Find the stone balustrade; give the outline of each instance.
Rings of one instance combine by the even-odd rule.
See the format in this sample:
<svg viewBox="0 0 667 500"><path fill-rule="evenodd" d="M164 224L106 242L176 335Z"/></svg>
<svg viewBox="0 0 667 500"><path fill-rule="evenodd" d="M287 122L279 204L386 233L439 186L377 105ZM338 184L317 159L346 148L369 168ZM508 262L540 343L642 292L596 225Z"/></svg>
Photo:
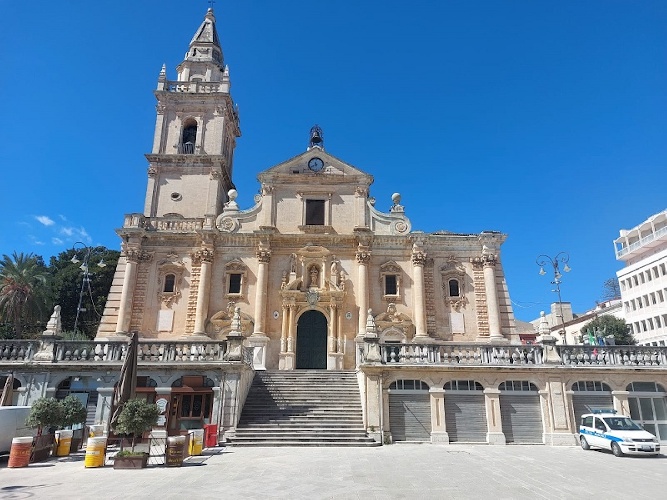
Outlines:
<svg viewBox="0 0 667 500"><path fill-rule="evenodd" d="M32 360L35 353L39 350L40 342L36 340L0 340L0 361L18 361L23 362Z"/></svg>
<svg viewBox="0 0 667 500"><path fill-rule="evenodd" d="M211 93L228 92L229 88L229 84L226 82L213 82L191 81L167 81L166 90L170 92L191 93Z"/></svg>
<svg viewBox="0 0 667 500"><path fill-rule="evenodd" d="M196 363L219 362L227 361L227 341L221 340L199 341L194 342L180 341L140 340L137 355L137 363ZM53 363L80 362L123 362L127 353L129 343L121 341L78 341L58 340L53 343ZM244 347L242 363L252 365L253 348Z"/></svg>
<svg viewBox="0 0 667 500"><path fill-rule="evenodd" d="M141 214L126 214L124 221L124 229L137 229L154 230L190 233L200 230L204 227L205 221L209 226L213 223L205 219L196 218L164 217L146 217Z"/></svg>
<svg viewBox="0 0 667 500"><path fill-rule="evenodd" d="M476 344L380 344L381 364L422 364L445 365L494 365L515 366L540 365L544 363L542 347L537 345L523 346Z"/></svg>
<svg viewBox="0 0 667 500"><path fill-rule="evenodd" d="M589 366L621 366L638 367L647 366L651 367L662 366L667 366L667 347L661 346L587 346L576 345L572 346L557 346L562 365L582 367Z"/></svg>

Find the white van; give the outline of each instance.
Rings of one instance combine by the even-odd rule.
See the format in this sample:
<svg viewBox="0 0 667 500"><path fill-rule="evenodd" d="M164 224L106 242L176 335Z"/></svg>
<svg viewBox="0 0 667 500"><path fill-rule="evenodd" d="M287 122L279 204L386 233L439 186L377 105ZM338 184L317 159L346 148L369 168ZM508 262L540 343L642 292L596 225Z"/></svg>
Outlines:
<svg viewBox="0 0 667 500"><path fill-rule="evenodd" d="M611 450L614 455L619 457L625 454L644 455L656 455L660 453L660 444L658 439L652 434L646 431L636 422L629 417L617 414L614 410L604 410L582 415L579 431L579 439L582 449L587 450L593 447Z"/></svg>
<svg viewBox="0 0 667 500"><path fill-rule="evenodd" d="M0 409L0 454L5 454L10 452L13 437L34 436L37 430L25 426L25 422L30 412L30 406L2 406Z"/></svg>

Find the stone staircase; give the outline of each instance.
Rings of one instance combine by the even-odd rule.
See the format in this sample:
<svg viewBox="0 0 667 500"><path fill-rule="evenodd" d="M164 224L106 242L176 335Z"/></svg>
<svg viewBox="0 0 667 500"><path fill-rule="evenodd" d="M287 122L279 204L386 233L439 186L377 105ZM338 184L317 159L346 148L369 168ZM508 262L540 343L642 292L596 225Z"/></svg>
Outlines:
<svg viewBox="0 0 667 500"><path fill-rule="evenodd" d="M355 372L307 370L289 371L260 371L256 373L245 403L234 437L230 438L228 444L235 446L375 446L380 445L368 436L363 426L360 396Z"/></svg>

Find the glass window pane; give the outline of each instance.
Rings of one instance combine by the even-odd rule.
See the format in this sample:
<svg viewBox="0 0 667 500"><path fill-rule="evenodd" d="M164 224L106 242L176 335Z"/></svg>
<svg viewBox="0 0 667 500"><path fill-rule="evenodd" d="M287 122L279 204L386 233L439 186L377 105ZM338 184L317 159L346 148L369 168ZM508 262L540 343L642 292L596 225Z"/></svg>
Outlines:
<svg viewBox="0 0 667 500"><path fill-rule="evenodd" d="M202 408L202 395L195 395L193 399L192 417L199 417L201 416Z"/></svg>
<svg viewBox="0 0 667 500"><path fill-rule="evenodd" d="M667 410L664 398L653 398L653 400L655 411L655 416L656 420L667 420Z"/></svg>
<svg viewBox="0 0 667 500"><path fill-rule="evenodd" d="M646 431L650 433L655 435L656 433L655 424L644 424L643 426Z"/></svg>
<svg viewBox="0 0 667 500"><path fill-rule="evenodd" d="M667 424L658 424L657 426L659 434L657 437L662 441L667 441Z"/></svg>
<svg viewBox="0 0 667 500"><path fill-rule="evenodd" d="M654 420L654 416L652 403L651 398L639 398L642 420L647 421Z"/></svg>
<svg viewBox="0 0 667 500"><path fill-rule="evenodd" d="M635 420L640 420L641 418L639 410L638 402L638 398L631 397L628 401L629 401L630 413L631 418Z"/></svg>

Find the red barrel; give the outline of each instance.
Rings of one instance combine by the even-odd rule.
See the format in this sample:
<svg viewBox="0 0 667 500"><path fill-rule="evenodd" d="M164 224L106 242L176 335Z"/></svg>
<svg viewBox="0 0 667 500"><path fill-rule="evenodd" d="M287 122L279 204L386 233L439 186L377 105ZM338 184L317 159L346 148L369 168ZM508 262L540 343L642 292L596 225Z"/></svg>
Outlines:
<svg viewBox="0 0 667 500"><path fill-rule="evenodd" d="M12 445L10 450L10 454L8 462L8 467L13 468L25 467L29 465L32 448L33 437L16 437L12 439Z"/></svg>

